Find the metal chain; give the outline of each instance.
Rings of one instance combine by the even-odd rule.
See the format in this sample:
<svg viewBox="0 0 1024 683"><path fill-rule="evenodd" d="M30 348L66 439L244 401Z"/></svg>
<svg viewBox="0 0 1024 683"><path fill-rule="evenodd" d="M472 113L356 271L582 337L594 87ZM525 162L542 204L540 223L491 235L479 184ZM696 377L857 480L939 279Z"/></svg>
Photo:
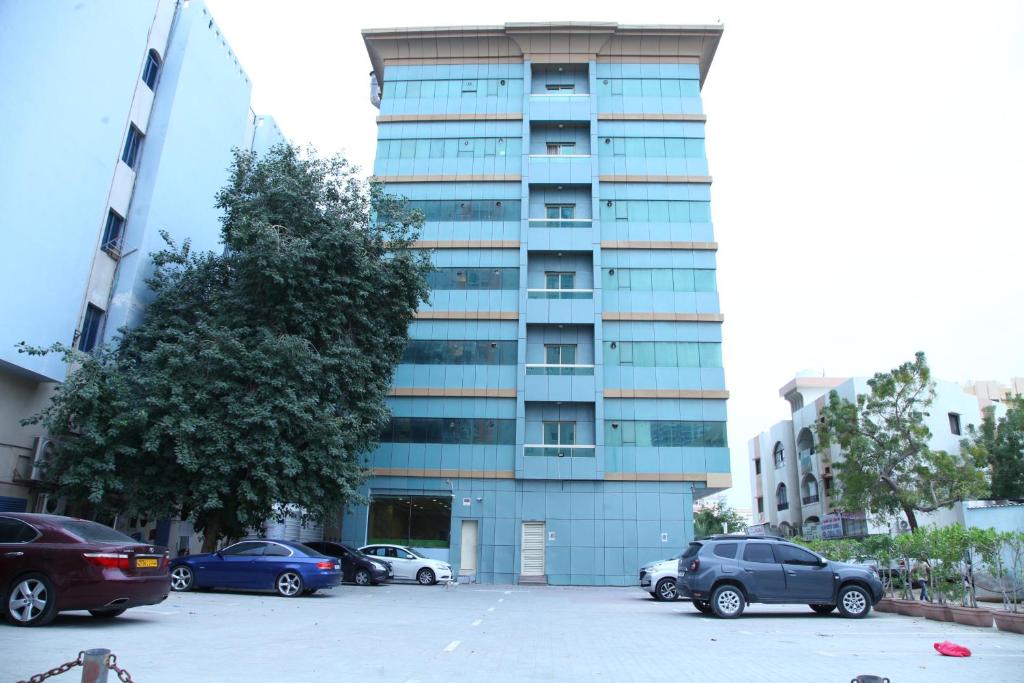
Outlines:
<svg viewBox="0 0 1024 683"><path fill-rule="evenodd" d="M78 655L77 659L67 662L45 672L31 676L27 681L20 681L17 683L40 683L48 678L62 674L74 668L83 664L85 654L82 650Z"/></svg>
<svg viewBox="0 0 1024 683"><path fill-rule="evenodd" d="M118 667L116 663L117 659L116 655L112 653L107 657L106 664L107 668L115 672L119 680L123 683L134 683L134 682L129 672L124 669Z"/></svg>

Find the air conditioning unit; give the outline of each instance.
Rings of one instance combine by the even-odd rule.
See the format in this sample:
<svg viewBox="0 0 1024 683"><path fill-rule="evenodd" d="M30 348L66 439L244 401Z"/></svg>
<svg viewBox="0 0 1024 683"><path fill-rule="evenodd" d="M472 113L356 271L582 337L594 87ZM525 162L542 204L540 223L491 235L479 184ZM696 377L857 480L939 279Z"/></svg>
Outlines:
<svg viewBox="0 0 1024 683"><path fill-rule="evenodd" d="M66 507L66 499L63 497L58 497L49 493L44 493L37 497L34 512L43 514L64 515Z"/></svg>
<svg viewBox="0 0 1024 683"><path fill-rule="evenodd" d="M899 529L904 532L909 531L910 527L909 523L905 520L900 520L899 525Z"/></svg>
<svg viewBox="0 0 1024 683"><path fill-rule="evenodd" d="M43 481L43 467L45 463L56 448L56 442L46 437L36 437L33 455L33 461L30 479L33 481Z"/></svg>

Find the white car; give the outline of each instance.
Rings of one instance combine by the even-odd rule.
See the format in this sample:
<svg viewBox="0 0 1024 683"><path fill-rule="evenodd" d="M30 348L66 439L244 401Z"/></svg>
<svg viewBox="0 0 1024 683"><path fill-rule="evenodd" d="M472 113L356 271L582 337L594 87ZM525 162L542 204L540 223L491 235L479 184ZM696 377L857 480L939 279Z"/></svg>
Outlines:
<svg viewBox="0 0 1024 683"><path fill-rule="evenodd" d="M447 582L451 580L453 576L452 567L447 563L442 561L424 557L416 551L408 547L386 544L374 544L360 548L361 553L377 558L382 558L392 565L394 574L393 578L397 580L413 580L423 585L433 585L440 581Z"/></svg>
<svg viewBox="0 0 1024 683"><path fill-rule="evenodd" d="M640 568L639 577L639 584L642 589L650 593L658 601L674 601L678 597L676 585L679 555L668 559L647 564Z"/></svg>

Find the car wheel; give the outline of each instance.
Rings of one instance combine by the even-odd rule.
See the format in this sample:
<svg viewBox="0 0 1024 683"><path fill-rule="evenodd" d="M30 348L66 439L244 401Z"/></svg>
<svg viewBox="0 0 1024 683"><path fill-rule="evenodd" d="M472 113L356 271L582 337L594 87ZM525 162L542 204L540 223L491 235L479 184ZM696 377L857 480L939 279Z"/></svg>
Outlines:
<svg viewBox="0 0 1024 683"><path fill-rule="evenodd" d="M841 589L838 596L838 608L841 615L847 618L863 618L870 612L871 606L871 602L869 594L863 587L856 585L850 585Z"/></svg>
<svg viewBox="0 0 1024 683"><path fill-rule="evenodd" d="M179 565L172 568L170 575L170 584L172 590L182 592L194 589L194 574L190 567L186 565Z"/></svg>
<svg viewBox="0 0 1024 683"><path fill-rule="evenodd" d="M46 576L37 573L23 576L15 582L6 596L5 611L8 620L18 626L41 626L51 622L56 615L56 593L51 582Z"/></svg>
<svg viewBox="0 0 1024 683"><path fill-rule="evenodd" d="M422 585L432 585L436 583L436 578L434 572L428 568L422 568L417 574L417 581Z"/></svg>
<svg viewBox="0 0 1024 683"><path fill-rule="evenodd" d="M720 618L730 619L739 617L742 613L744 608L745 600L743 593L738 587L730 584L725 584L717 588L712 594L711 605L714 614Z"/></svg>
<svg viewBox="0 0 1024 683"><path fill-rule="evenodd" d="M831 613L835 609L835 605L819 604L810 604L809 606L812 610L818 614L822 615L826 615Z"/></svg>
<svg viewBox="0 0 1024 683"><path fill-rule="evenodd" d="M696 600L691 603L700 612L704 614L711 614L713 610L712 610L710 602Z"/></svg>
<svg viewBox="0 0 1024 683"><path fill-rule="evenodd" d="M354 576L354 581L357 585L362 586L366 586L372 584L372 579L371 575L369 571L365 569L359 569Z"/></svg>
<svg viewBox="0 0 1024 683"><path fill-rule="evenodd" d="M279 575L274 584L278 594L284 597L294 597L303 593L304 589L304 584L300 575L293 571L287 571Z"/></svg>
<svg viewBox="0 0 1024 683"><path fill-rule="evenodd" d="M117 609L95 610L88 610L93 617L101 619L108 619L117 617L123 614L128 608L119 608Z"/></svg>
<svg viewBox="0 0 1024 683"><path fill-rule="evenodd" d="M657 583L655 591L655 598L659 601L673 601L677 599L678 595L675 580L670 578L664 578Z"/></svg>

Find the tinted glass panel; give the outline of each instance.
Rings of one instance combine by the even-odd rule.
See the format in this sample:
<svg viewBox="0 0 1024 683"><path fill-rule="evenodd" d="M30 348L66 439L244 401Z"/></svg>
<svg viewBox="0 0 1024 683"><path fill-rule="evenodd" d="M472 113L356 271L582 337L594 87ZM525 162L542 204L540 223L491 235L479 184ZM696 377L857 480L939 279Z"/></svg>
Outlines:
<svg viewBox="0 0 1024 683"><path fill-rule="evenodd" d="M720 543L715 546L713 550L713 554L720 557L734 559L737 553L738 545L737 543Z"/></svg>
<svg viewBox="0 0 1024 683"><path fill-rule="evenodd" d="M776 553L780 561L784 564L791 564L811 566L817 566L819 562L817 557L811 553L795 546L780 544L775 547Z"/></svg>
<svg viewBox="0 0 1024 683"><path fill-rule="evenodd" d="M683 559L687 559L696 556L700 550L703 544L694 542L689 544L689 545L681 557Z"/></svg>
<svg viewBox="0 0 1024 683"><path fill-rule="evenodd" d="M427 274L427 281L429 288L437 290L488 290L519 289L519 267L442 267L434 270Z"/></svg>
<svg viewBox="0 0 1024 683"><path fill-rule="evenodd" d="M38 535L35 529L23 521L11 518L0 518L0 543L23 543L31 541Z"/></svg>
<svg viewBox="0 0 1024 683"><path fill-rule="evenodd" d="M407 344L401 363L428 365L436 364L445 365L515 365L517 361L517 341L449 340L412 340Z"/></svg>
<svg viewBox="0 0 1024 683"><path fill-rule="evenodd" d="M666 447L724 447L726 444L725 422L672 421L641 421L605 420L605 444L612 447L626 445Z"/></svg>
<svg viewBox="0 0 1024 683"><path fill-rule="evenodd" d="M402 443L484 444L515 445L515 419L463 418L426 418L392 417L390 424L384 430L380 438L381 442Z"/></svg>
<svg viewBox="0 0 1024 683"><path fill-rule="evenodd" d="M264 543L252 541L238 543L223 549L220 551L222 555L241 555L250 556L263 554Z"/></svg>
<svg viewBox="0 0 1024 683"><path fill-rule="evenodd" d="M62 529L87 542L137 543L136 540L107 526L86 520L61 519L56 522Z"/></svg>
<svg viewBox="0 0 1024 683"><path fill-rule="evenodd" d="M422 212L426 221L520 221L520 200L508 199L478 199L474 200L408 200L408 207Z"/></svg>
<svg viewBox="0 0 1024 683"><path fill-rule="evenodd" d="M764 543L747 543L743 556L743 560L748 562L765 563L775 563L776 561L773 554L771 545Z"/></svg>
<svg viewBox="0 0 1024 683"><path fill-rule="evenodd" d="M289 548L276 544L271 543L266 545L263 554L265 556L273 556L284 557L289 556L292 554ZM321 554L307 547L305 554L315 556Z"/></svg>
<svg viewBox="0 0 1024 683"><path fill-rule="evenodd" d="M377 159L407 158L412 159L519 156L521 152L521 138L477 138L383 139L378 141Z"/></svg>

